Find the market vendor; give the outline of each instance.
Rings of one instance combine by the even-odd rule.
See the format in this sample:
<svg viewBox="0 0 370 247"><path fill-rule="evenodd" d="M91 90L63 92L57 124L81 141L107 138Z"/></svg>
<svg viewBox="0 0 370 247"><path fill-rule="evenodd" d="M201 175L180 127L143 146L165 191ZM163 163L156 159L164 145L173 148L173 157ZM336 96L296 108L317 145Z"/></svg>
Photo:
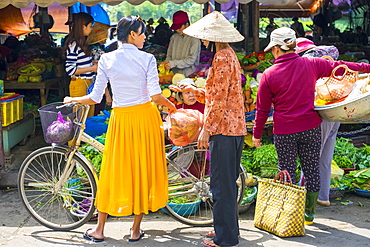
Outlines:
<svg viewBox="0 0 370 247"><path fill-rule="evenodd" d="M195 93L190 91L185 91L187 92L177 92L176 95L176 99L179 104L175 105L177 109L183 108L184 109L192 109L197 110L202 113L204 113L205 104L197 101L197 99ZM194 82L191 78L187 78L182 80L177 84L181 87L191 86L196 87Z"/></svg>
<svg viewBox="0 0 370 247"><path fill-rule="evenodd" d="M191 74L195 72L195 65L199 65L199 60L201 45L200 40L187 35L182 31L186 28L190 26L189 18L187 13L183 11L176 11L173 16L173 23L169 29L177 31L171 37L165 61L163 62L167 70L171 70L175 73L180 73L185 75L186 77Z"/></svg>
<svg viewBox="0 0 370 247"><path fill-rule="evenodd" d="M93 28L94 20L92 16L84 12L80 12L74 16L74 20L71 27L71 30L65 42L66 58L66 73L71 76L71 80L69 88L71 97L76 97L83 96L87 94L87 89L91 84L93 78L97 71L97 63L93 63L91 55L91 49L88 45L85 38L89 35ZM94 116L94 106L91 106L89 112L88 117Z"/></svg>

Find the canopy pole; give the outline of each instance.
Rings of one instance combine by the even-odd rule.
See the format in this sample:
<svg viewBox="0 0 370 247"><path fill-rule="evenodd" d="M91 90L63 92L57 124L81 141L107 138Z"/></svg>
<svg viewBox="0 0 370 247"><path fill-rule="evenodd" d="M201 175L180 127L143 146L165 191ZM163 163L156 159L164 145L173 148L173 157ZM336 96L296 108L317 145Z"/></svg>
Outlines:
<svg viewBox="0 0 370 247"><path fill-rule="evenodd" d="M239 12L241 15L241 22L240 29L245 38L243 41L243 46L245 51L248 51L248 47L249 31L249 20L248 16L249 10L249 4L240 4L240 12Z"/></svg>
<svg viewBox="0 0 370 247"><path fill-rule="evenodd" d="M259 23L260 13L259 2L256 1L258 0L253 0L252 7L253 9L252 13L253 12L252 26L254 27L253 30L253 50L257 52L260 50L259 43Z"/></svg>
<svg viewBox="0 0 370 247"><path fill-rule="evenodd" d="M221 12L221 4L215 1L215 10Z"/></svg>

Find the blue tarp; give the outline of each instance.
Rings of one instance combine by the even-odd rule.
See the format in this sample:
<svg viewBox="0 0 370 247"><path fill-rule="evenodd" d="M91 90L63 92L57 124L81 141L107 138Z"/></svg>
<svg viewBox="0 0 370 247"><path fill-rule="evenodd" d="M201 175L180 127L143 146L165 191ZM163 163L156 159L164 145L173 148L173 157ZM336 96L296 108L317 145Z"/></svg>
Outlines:
<svg viewBox="0 0 370 247"><path fill-rule="evenodd" d="M94 21L109 25L110 25L110 21L109 17L107 13L99 4L94 6L92 6L90 7L80 3L81 2L78 2L72 6L71 7L71 13L73 14L83 12L90 14L94 19Z"/></svg>

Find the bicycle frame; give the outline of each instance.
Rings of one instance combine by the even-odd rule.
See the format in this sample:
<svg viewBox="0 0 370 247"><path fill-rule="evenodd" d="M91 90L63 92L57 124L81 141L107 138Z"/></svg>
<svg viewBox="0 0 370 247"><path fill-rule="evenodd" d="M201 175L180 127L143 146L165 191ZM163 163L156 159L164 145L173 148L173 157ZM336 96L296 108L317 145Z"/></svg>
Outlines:
<svg viewBox="0 0 370 247"><path fill-rule="evenodd" d="M67 163L68 164L65 168L60 179L57 183L55 187L55 191L58 191L62 187L66 180L70 175L74 166L70 165L74 155L78 155L81 158L87 163L89 168L93 174L96 181L98 181L98 176L96 171L90 161L83 155L77 150L80 146L81 142L89 143L89 144L97 149L102 152L104 151L104 145L86 133L84 131L86 127L86 121L88 114L90 106L88 105L77 105L82 108L82 116L81 121L73 121L78 126L78 130L76 132L77 136L71 141L73 145L69 148L70 152L68 156Z"/></svg>

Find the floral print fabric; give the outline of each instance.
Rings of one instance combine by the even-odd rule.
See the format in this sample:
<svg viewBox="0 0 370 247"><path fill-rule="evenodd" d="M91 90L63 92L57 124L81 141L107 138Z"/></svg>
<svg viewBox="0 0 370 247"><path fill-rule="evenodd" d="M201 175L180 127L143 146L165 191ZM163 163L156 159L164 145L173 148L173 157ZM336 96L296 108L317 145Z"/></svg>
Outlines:
<svg viewBox="0 0 370 247"><path fill-rule="evenodd" d="M220 134L230 136L239 136L246 135L246 130L244 109L241 82L241 67L233 50L230 46L217 52L214 57L212 67L210 70L206 83L205 90L198 89L196 96L198 101L202 102L205 98L205 115L204 128L209 131L211 135L215 135Z"/></svg>

